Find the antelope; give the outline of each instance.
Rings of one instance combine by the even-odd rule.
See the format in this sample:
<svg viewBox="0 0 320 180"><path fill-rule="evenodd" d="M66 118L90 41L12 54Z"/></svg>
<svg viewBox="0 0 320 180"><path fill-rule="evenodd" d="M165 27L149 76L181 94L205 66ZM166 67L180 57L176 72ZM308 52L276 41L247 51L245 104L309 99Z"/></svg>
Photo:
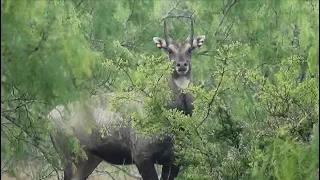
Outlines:
<svg viewBox="0 0 320 180"><path fill-rule="evenodd" d="M135 164L141 176L145 180L158 180L158 176L155 169L154 164L162 165L162 171L160 179L167 180L172 180L178 175L179 169L179 165L174 165L175 157L173 149L173 142L171 137L159 138L161 137L151 138L140 136L135 128L129 123L124 123L126 117L122 110L125 110L130 107L141 106L137 103L132 102L124 104L119 111L115 112L109 108L110 104L109 100L115 97L113 93L108 93L107 95L94 98L86 102L84 106L79 103L74 103L68 107L61 105L57 106L47 116L57 130L50 135L53 145L61 156L64 167L64 179L67 180L73 179L74 180L86 179L102 161L116 165L126 165ZM155 36L153 40L157 47L161 49L168 54L168 58L173 64L173 70L171 76L168 80L168 84L173 95L172 99L166 106L167 109L177 109L181 111L186 115L192 115L193 105L192 107L193 97L189 94L184 94L181 90L187 88L191 80L191 58L193 50L202 46L205 38L204 34L193 39L194 31L193 21L191 21L191 28L189 37L184 42L175 42L170 37L164 20L164 39ZM77 140L86 156L86 158L75 157L75 156L66 144L66 140L73 137ZM102 137L101 133L102 129L107 129L108 133ZM114 122L119 125L118 128L114 128ZM92 127L91 132L88 132L88 127Z"/></svg>

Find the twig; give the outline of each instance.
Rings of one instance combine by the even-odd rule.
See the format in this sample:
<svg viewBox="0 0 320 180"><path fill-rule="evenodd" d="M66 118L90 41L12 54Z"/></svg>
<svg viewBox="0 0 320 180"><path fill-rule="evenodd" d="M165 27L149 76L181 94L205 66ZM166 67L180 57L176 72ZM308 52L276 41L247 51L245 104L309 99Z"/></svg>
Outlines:
<svg viewBox="0 0 320 180"><path fill-rule="evenodd" d="M85 0L81 0L75 7L76 10L84 1Z"/></svg>
<svg viewBox="0 0 320 180"><path fill-rule="evenodd" d="M238 0L233 0L233 1L227 8L223 14L223 16L220 20L218 26L214 35L215 37L216 35L217 34L220 27L223 23L225 18L232 6L234 6L237 1Z"/></svg>
<svg viewBox="0 0 320 180"><path fill-rule="evenodd" d="M128 72L124 69L125 68L120 67L121 70L123 70L129 79L132 85L132 86L136 87L136 86ZM147 96L151 98L152 96L146 92L144 91L145 90L140 88L139 90L145 94Z"/></svg>
<svg viewBox="0 0 320 180"><path fill-rule="evenodd" d="M160 22L161 22L165 19L169 17L167 16L170 16L173 11L173 9L174 11L179 4L180 4L181 0L179 1L174 5L172 7L163 18L161 18Z"/></svg>
<svg viewBox="0 0 320 180"><path fill-rule="evenodd" d="M141 180L143 179L139 176L134 175L132 174L126 170L115 165L109 164L112 166L120 170L125 173L131 177Z"/></svg>
<svg viewBox="0 0 320 180"><path fill-rule="evenodd" d="M124 36L125 38L128 34L127 30L128 28L128 23L132 16L134 12L134 8L136 4L136 0L134 0L132 7L130 11L130 13L126 21L125 20L124 32L125 34L122 39L122 42L124 42ZM123 46L124 46L122 43L120 44Z"/></svg>
<svg viewBox="0 0 320 180"><path fill-rule="evenodd" d="M40 41L39 41L37 46L35 47L33 51L30 52L29 57L34 53L39 50L39 49L42 45L47 39L49 35L49 33L48 33L55 19L56 18L52 18L50 22L48 22L48 24L46 28L41 31L41 37Z"/></svg>
<svg viewBox="0 0 320 180"><path fill-rule="evenodd" d="M103 171L95 170L96 172L103 173L107 173L110 177L112 180L116 180L111 174L111 173L107 171Z"/></svg>
<svg viewBox="0 0 320 180"><path fill-rule="evenodd" d="M9 163L15 154L13 154L4 164L2 168L1 166L1 170L5 169L5 168Z"/></svg>
<svg viewBox="0 0 320 180"><path fill-rule="evenodd" d="M221 77L216 89L216 90L209 103L207 108L207 112L205 116L201 122L197 125L195 129L197 129L205 122L209 115L211 111L211 107L217 95L221 84L224 76L225 70L225 65L222 70Z"/></svg>

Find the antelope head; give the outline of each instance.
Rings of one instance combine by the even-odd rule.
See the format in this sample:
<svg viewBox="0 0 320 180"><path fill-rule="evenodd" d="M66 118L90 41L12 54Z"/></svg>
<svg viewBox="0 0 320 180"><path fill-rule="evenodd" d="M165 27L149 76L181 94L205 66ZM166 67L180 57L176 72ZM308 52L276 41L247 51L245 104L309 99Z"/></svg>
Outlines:
<svg viewBox="0 0 320 180"><path fill-rule="evenodd" d="M191 28L190 33L187 39L186 40L181 42L173 41L169 35L168 31L165 20L164 23L164 39L158 37L154 37L153 40L155 44L156 44L158 48L164 50L168 55L169 60L173 61L173 70L172 77L176 86L182 89L187 87L188 86L191 79L191 59L193 50L202 46L205 38L204 34L195 38L194 37L194 27L192 19L191 22Z"/></svg>

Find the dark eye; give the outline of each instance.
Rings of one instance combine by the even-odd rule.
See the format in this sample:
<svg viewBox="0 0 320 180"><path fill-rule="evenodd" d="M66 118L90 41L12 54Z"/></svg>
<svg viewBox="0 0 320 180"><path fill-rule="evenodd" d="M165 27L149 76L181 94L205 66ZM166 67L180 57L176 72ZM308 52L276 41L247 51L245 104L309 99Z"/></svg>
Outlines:
<svg viewBox="0 0 320 180"><path fill-rule="evenodd" d="M170 53L174 52L170 49L167 49L168 53L172 54Z"/></svg>
<svg viewBox="0 0 320 180"><path fill-rule="evenodd" d="M191 52L193 49L191 46L188 50L188 52Z"/></svg>

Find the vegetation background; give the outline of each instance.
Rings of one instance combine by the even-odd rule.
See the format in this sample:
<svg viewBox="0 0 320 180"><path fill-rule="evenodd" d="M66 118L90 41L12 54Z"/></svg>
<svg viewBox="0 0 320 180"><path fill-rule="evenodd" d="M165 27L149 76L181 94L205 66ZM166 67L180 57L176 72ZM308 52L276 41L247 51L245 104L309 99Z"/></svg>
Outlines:
<svg viewBox="0 0 320 180"><path fill-rule="evenodd" d="M49 138L48 134L52 128L47 119L48 112L56 105L63 104L104 92L147 91L153 95L150 102L150 107L154 107L155 102L162 102L166 89L154 83L156 78L161 76L167 57L151 42L154 36L163 37L163 20L166 19L171 35L176 39L184 40L189 32L190 16L195 20L195 35L206 35L204 46L193 54L193 84L188 90L196 96L194 116L187 118L175 112L168 112L164 115L170 116L173 124L170 128L174 130L181 124L188 130L188 135L180 134L180 140L183 166L178 179L202 180L209 179L232 179L236 180L263 179L295 180L316 179L319 165L319 68L319 0L269 0L261 1L223 0L101 0L97 1L81 0L1 0L1 176L16 178L43 179L52 179L61 178L61 166ZM94 179L99 173L105 179L133 179L138 178L133 172L132 167L113 166L102 164L90 178ZM143 124L141 129L154 132L167 126L151 115ZM156 108L147 108L149 114L156 114Z"/></svg>

